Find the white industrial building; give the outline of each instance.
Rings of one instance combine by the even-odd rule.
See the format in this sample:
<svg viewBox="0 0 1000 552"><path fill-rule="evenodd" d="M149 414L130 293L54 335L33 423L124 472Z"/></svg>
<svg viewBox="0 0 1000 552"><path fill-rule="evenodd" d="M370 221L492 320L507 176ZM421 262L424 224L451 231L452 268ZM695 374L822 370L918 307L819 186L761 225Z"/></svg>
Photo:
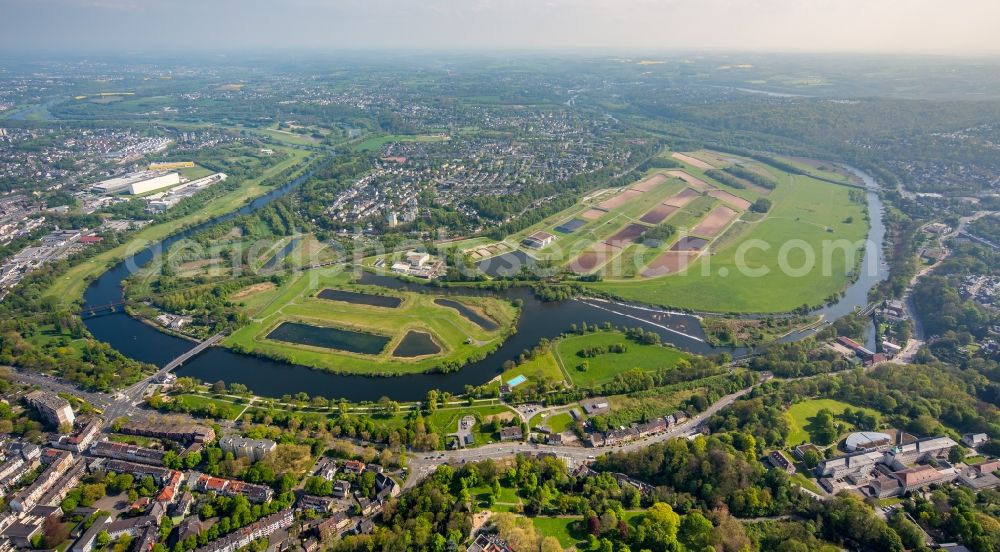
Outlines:
<svg viewBox="0 0 1000 552"><path fill-rule="evenodd" d="M129 193L133 195L141 194L180 184L180 178L179 174L175 172L171 172L143 180L131 183L129 189Z"/></svg>
<svg viewBox="0 0 1000 552"><path fill-rule="evenodd" d="M109 179L99 182L91 186L91 190L97 193L106 194L115 194L127 191L132 194L139 194L175 185L180 183L180 175L175 172L166 173L158 171L140 171Z"/></svg>

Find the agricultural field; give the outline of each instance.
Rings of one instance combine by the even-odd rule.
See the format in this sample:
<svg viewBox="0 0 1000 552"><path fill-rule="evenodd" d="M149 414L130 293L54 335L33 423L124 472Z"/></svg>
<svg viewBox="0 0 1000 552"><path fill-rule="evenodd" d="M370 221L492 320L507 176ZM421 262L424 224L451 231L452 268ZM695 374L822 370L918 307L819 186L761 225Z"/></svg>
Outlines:
<svg viewBox="0 0 1000 552"><path fill-rule="evenodd" d="M756 164L753 172L767 171L778 185L766 196L773 206L765 215L747 212L730 222L724 231L717 223L701 225L701 232L709 227L715 236L700 236L712 241L698 245L695 255L676 250L648 265L658 270L638 270L648 278L618 278L604 271L604 281L590 284L594 289L631 301L704 311L727 312L787 312L805 305L815 306L841 291L849 282L863 254L862 243L868 231L865 205L852 197L852 188L801 175L795 175ZM680 227L698 228L707 217L703 212L692 216L690 205L700 202L713 213L724 200L714 196L717 203L705 205L706 197L702 196L665 220ZM748 187L741 190L729 190L734 194L754 201L761 195ZM690 165L683 170L696 178L689 185L711 179ZM631 252L644 262L650 258L649 251ZM780 258L792 270L781 270ZM621 274L629 276L635 273L624 269Z"/></svg>
<svg viewBox="0 0 1000 552"><path fill-rule="evenodd" d="M454 309L435 303L436 295L390 290L376 286L356 285L349 275L314 269L297 274L284 285L252 294L245 301L244 311L252 321L228 337L223 344L236 349L278 358L311 367L338 372L380 375L422 372L448 366L463 365L471 359L477 359L499 346L511 330L517 316L517 309L509 303L489 297L448 297L462 303L474 311L495 321L500 328L489 332Z"/></svg>
<svg viewBox="0 0 1000 552"><path fill-rule="evenodd" d="M790 427L790 431L786 441L790 444L798 444L804 442L810 442L814 440L809 430L812 420L820 410L827 409L836 417L843 413L845 409L862 410L869 414L878 416L877 412L871 409L854 406L844 402L832 399L813 399L796 403L790 406L787 411ZM853 430L853 426L845 421L837 419L838 423L843 423L849 431Z"/></svg>
<svg viewBox="0 0 1000 552"><path fill-rule="evenodd" d="M686 188L680 179L669 178L655 171L650 171L648 175L631 186L624 189L607 190L590 196L573 207L546 219L508 238L506 244L515 245L538 259L553 261L579 273L593 272L612 260L642 233L664 222L662 216L663 204ZM537 250L524 247L521 243L525 238L538 232L545 232L555 237L550 244ZM659 220L657 224L646 222Z"/></svg>
<svg viewBox="0 0 1000 552"><path fill-rule="evenodd" d="M260 128L253 131L256 132L278 142L294 145L307 146L314 146L319 144L319 140L308 134L303 134L272 128Z"/></svg>

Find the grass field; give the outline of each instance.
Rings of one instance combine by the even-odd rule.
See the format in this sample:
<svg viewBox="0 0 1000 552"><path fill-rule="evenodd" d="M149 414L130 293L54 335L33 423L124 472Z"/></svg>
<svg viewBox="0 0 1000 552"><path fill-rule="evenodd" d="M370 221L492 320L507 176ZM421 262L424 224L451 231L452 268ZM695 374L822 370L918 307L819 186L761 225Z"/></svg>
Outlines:
<svg viewBox="0 0 1000 552"><path fill-rule="evenodd" d="M252 198L262 195L272 188L260 184L264 180L304 161L307 155L305 151L288 149L289 158L263 171L258 178L246 180L235 190L211 202L199 211L161 224L151 225L136 232L128 242L101 253L74 266L56 280L44 293L44 297L49 298L64 306L68 306L81 299L84 291L90 281L130 254L140 251L146 247L184 228L223 214L236 209Z"/></svg>
<svg viewBox="0 0 1000 552"><path fill-rule="evenodd" d="M567 548L579 545L586 540L587 534L582 522L582 516L564 517L537 516L530 518L536 530L544 536L556 538L562 547ZM624 518L634 530L642 519L645 511L637 510L626 510Z"/></svg>
<svg viewBox="0 0 1000 552"><path fill-rule="evenodd" d="M195 180L206 177L214 173L214 171L198 165L194 165L196 166L180 168L177 172L183 177L189 180Z"/></svg>
<svg viewBox="0 0 1000 552"><path fill-rule="evenodd" d="M500 377L500 381L505 382L521 375L525 376L530 381L547 381L556 382L565 380L563 373L559 366L556 358L552 352L546 352L524 363L504 372Z"/></svg>
<svg viewBox="0 0 1000 552"><path fill-rule="evenodd" d="M496 415L514 415L511 409L502 405L485 406L438 409L432 414L426 416L425 420L434 431L443 436L457 432L459 420L468 415L475 415L481 420ZM492 436L481 432L481 424L477 422L473 429L473 434L477 445L485 444L493 441Z"/></svg>
<svg viewBox="0 0 1000 552"><path fill-rule="evenodd" d="M650 372L673 367L679 360L688 357L685 353L672 348L656 345L644 345L629 340L620 332L605 332L604 331L566 337L558 340L554 346L574 385L582 387L591 387L611 381L617 374L635 368ZM587 358L577 355L582 350L589 347L608 347L617 344L626 344L626 353L606 353ZM588 368L585 372L576 368L584 362L588 362Z"/></svg>
<svg viewBox="0 0 1000 552"><path fill-rule="evenodd" d="M866 237L868 226L865 216L865 206L850 199L850 188L799 175L792 175L770 168L766 168L780 184L768 196L774 205L765 218L740 224L740 232L723 234L721 248L702 255L685 272L649 279L611 280L590 284L594 289L615 295L625 300L705 311L728 312L786 312L805 305L819 305L846 286L861 257L861 249L855 246L844 247L832 240L843 240L843 244L855 244ZM756 192L740 190L742 196L753 200ZM688 172L702 178L704 174L687 167ZM781 259L792 270L782 270ZM686 225L694 220L680 219Z"/></svg>
<svg viewBox="0 0 1000 552"><path fill-rule="evenodd" d="M298 364L344 373L380 374L384 375L421 372L436 368L446 361L463 364L469 359L499 346L516 320L516 308L507 302L487 297L462 297L463 302L478 307L501 325L500 329L491 332L484 330L452 309L434 303L435 295L386 290L375 286L360 286L353 284L350 275L342 273L328 274L322 268L301 273L285 285L253 295L245 303L245 311L252 321L225 339L224 345L281 357ZM268 339L267 335L280 324L287 321L366 332L389 337L391 341L377 355L357 354L335 349L290 343ZM315 298L317 292L326 288L345 289L398 297L404 301L398 308L388 308ZM410 358L395 357L391 353L409 330L429 333L442 350L439 354Z"/></svg>
<svg viewBox="0 0 1000 552"><path fill-rule="evenodd" d="M572 417L569 413L559 413L548 416L545 420L545 424L551 431L560 433L572 427L574 421Z"/></svg>
<svg viewBox="0 0 1000 552"><path fill-rule="evenodd" d="M445 141L449 139L446 135L387 135L383 136L376 136L367 138L353 146L353 150L358 152L378 150L387 143L411 141L420 142L428 142Z"/></svg>
<svg viewBox="0 0 1000 552"><path fill-rule="evenodd" d="M251 131L267 137L275 141L290 145L307 146L315 146L319 144L319 140L308 134L301 134L289 131L272 128L252 128Z"/></svg>
<svg viewBox="0 0 1000 552"><path fill-rule="evenodd" d="M790 444L796 444L813 440L808 430L812 418L822 409L827 409L835 416L842 414L847 407L856 410L860 409L870 414L879 415L876 411L868 408L856 407L844 402L832 399L812 399L792 404L787 411L790 427L790 431L786 442ZM838 419L850 428L850 424Z"/></svg>

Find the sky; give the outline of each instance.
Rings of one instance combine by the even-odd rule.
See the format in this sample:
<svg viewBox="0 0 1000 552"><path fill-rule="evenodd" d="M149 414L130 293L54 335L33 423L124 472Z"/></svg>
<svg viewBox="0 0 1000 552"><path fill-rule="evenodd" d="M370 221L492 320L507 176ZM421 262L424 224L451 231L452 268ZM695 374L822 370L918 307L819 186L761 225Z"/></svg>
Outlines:
<svg viewBox="0 0 1000 552"><path fill-rule="evenodd" d="M959 55L1000 55L1000 0L0 0L0 50L8 52L130 52L187 51L370 50L387 49L467 51L484 50L547 50L612 49L642 51L701 50L785 52L846 52Z"/></svg>

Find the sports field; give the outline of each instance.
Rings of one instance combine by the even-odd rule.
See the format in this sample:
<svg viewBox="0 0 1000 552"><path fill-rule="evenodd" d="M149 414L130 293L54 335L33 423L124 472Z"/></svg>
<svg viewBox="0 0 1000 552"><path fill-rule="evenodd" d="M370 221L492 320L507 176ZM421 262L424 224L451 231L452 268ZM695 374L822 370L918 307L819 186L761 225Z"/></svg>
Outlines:
<svg viewBox="0 0 1000 552"><path fill-rule="evenodd" d="M303 272L281 287L259 292L245 299L244 309L251 322L225 339L224 345L269 356L282 358L298 364L343 373L385 375L428 371L449 363L462 364L499 346L510 331L517 316L516 308L507 302L487 297L448 297L499 323L499 329L487 331L454 309L436 304L437 295L406 292L354 284L348 274L326 274L317 269ZM407 347L404 338L412 332L423 334L440 349L437 353L406 355L399 352ZM353 347L359 340L385 342L374 347ZM352 300L351 295L365 294L370 300ZM334 293L343 290L354 294Z"/></svg>

